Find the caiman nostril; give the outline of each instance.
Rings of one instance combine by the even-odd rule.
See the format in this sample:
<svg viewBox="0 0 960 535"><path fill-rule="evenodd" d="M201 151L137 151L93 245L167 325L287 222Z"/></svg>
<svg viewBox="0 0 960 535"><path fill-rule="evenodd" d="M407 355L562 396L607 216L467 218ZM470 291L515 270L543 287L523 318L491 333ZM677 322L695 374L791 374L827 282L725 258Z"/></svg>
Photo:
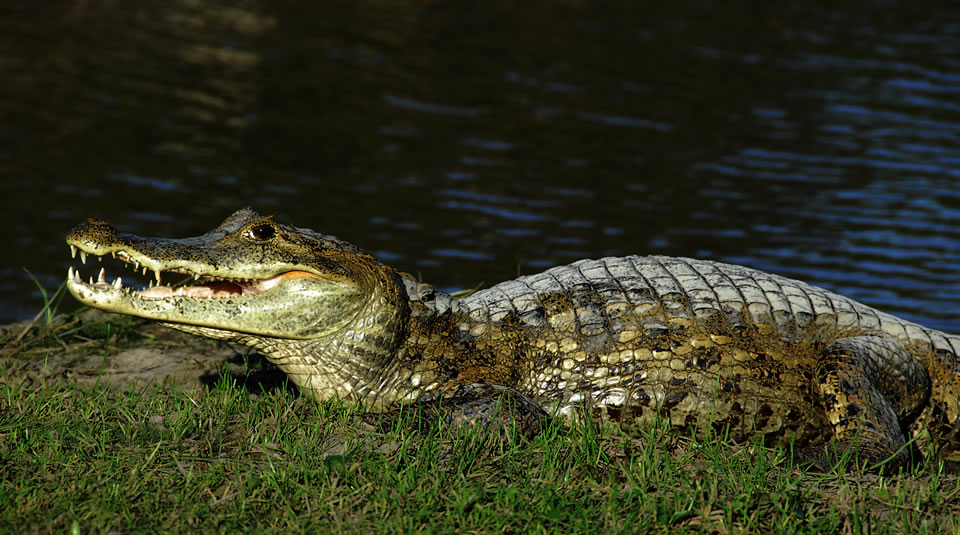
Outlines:
<svg viewBox="0 0 960 535"><path fill-rule="evenodd" d="M68 233L67 238L68 242L73 241L87 241L96 240L103 241L115 235L116 231L104 220L97 218L90 218L74 228Z"/></svg>

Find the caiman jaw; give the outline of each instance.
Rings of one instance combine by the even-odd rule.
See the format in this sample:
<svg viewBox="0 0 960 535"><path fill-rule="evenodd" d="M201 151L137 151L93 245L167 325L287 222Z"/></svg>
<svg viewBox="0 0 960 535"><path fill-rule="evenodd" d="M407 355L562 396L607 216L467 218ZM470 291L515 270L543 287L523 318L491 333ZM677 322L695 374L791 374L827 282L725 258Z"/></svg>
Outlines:
<svg viewBox="0 0 960 535"><path fill-rule="evenodd" d="M142 289L129 288L120 277L109 282L105 270L85 283L72 266L68 271L67 289L83 304L104 310L159 321L179 329L223 339L240 339L254 337L306 340L327 338L347 329L371 303L378 302L377 285L365 278L370 269L340 261L344 245L323 237L302 233L298 229L277 224L272 217L262 217L247 208L230 216L218 227L200 236L180 239L154 238L118 232L105 221L91 218L71 230L65 238L75 256L79 251L81 263L90 255L100 258L110 255L145 275L153 270L153 279ZM183 275L184 282L163 285L168 273Z"/></svg>
<svg viewBox="0 0 960 535"><path fill-rule="evenodd" d="M67 275L67 289L83 304L108 311L155 320L188 332L198 332L210 337L228 339L251 335L293 339L309 339L326 336L342 328L343 318L337 318L338 311L354 312L337 298L345 289L337 282L292 266L290 270L271 275L258 266L265 277L248 279L217 275L216 270L203 271L204 264L196 264L197 270L182 264L166 268L163 263L139 252L122 249L90 251L81 245L71 245L80 253L82 262L90 255L101 257L108 254L143 272L153 270L154 276L145 289L136 289L125 285L120 276L109 283L105 269L101 269L96 279L92 277L86 282L81 279L77 270L70 266ZM179 273L186 276L183 284L163 285L160 274Z"/></svg>
<svg viewBox="0 0 960 535"><path fill-rule="evenodd" d="M152 280L147 289L137 290L123 284L122 278L118 277L111 283L106 280L105 268L101 268L96 282L91 276L88 283L81 279L78 271L71 266L68 270L67 280L71 291L82 298L106 298L123 295L144 300L157 300L176 296L199 299L220 299L241 296L255 295L273 288L285 279L318 277L311 273L299 270L286 271L270 278L255 279L222 278L211 274L196 272L180 267L167 270L153 269L156 286ZM148 259L141 260L123 250L111 252L111 256L132 266L146 275L148 270L147 264L156 264ZM191 275L195 284L177 286L161 285L161 271ZM88 253L74 245L70 245L71 255L75 258L79 249L81 262L85 264ZM95 255L99 258L105 255Z"/></svg>

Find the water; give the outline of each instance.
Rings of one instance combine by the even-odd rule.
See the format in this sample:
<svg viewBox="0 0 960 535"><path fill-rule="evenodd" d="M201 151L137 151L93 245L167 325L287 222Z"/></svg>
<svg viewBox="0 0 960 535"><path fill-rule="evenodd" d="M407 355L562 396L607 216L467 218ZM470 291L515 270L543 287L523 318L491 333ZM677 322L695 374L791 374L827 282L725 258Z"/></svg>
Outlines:
<svg viewBox="0 0 960 535"><path fill-rule="evenodd" d="M741 263L809 281L929 326L960 332L960 9L950 2L898 4L811 2L733 8L729 2L678 1L663 9L634 2L475 2L446 7L435 3L234 1L200 0L127 2L61 0L0 9L0 223L5 231L0 276L0 322L30 318L43 302L25 267L48 289L59 286L71 261L62 236L88 216L102 216L124 231L173 237L201 234L242 205L352 241L390 263L449 290L493 283L585 257L665 253Z"/></svg>

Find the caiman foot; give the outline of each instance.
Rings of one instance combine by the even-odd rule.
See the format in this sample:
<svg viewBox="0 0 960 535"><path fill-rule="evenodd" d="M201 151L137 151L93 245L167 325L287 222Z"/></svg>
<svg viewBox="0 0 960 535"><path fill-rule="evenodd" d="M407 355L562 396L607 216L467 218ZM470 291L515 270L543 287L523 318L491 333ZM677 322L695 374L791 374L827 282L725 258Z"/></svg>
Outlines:
<svg viewBox="0 0 960 535"><path fill-rule="evenodd" d="M858 445L851 447L834 443L796 448L793 452L792 459L795 465L808 468L821 473L828 473L839 467L851 467L856 466L868 471L889 474L895 473L902 467L907 466L910 459L909 449L899 450L887 456L876 448L865 447Z"/></svg>
<svg viewBox="0 0 960 535"><path fill-rule="evenodd" d="M483 429L498 435L505 436L511 433L529 438L538 434L549 417L546 412L528 396L514 389L500 385L487 383L476 383L460 386L437 395L382 413L370 413L362 416L365 421L383 429L391 428L398 422L404 422L419 429L424 430L439 424L443 428L457 433L477 429Z"/></svg>
<svg viewBox="0 0 960 535"><path fill-rule="evenodd" d="M910 452L900 423L921 409L930 392L930 380L924 368L918 364L897 340L880 336L858 336L838 339L827 346L823 351L817 365L815 393L819 395L829 423L833 426L833 441L829 445L804 447L796 451L794 458L802 462L811 462L820 470L827 470L847 452L870 470L895 470L910 461Z"/></svg>

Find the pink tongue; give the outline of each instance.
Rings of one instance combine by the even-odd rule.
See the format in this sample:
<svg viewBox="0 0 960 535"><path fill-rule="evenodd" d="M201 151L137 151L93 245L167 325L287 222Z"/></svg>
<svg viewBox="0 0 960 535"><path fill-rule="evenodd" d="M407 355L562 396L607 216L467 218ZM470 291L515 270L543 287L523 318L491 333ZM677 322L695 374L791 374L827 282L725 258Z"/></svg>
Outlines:
<svg viewBox="0 0 960 535"><path fill-rule="evenodd" d="M268 279L253 281L249 284L227 281L218 281L208 282L201 285L176 288L163 286L146 289L138 292L141 297L156 298L168 297L174 295L202 298L227 297L239 295L253 295L270 289L286 279L317 277L315 275L302 271L290 271Z"/></svg>
<svg viewBox="0 0 960 535"><path fill-rule="evenodd" d="M220 281L202 285L177 288L162 286L147 289L137 292L141 297L152 298L162 298L177 295L200 298L226 297L245 294L258 293L256 289L231 282Z"/></svg>
<svg viewBox="0 0 960 535"><path fill-rule="evenodd" d="M258 293L255 291L251 292L247 291L250 287L236 283L223 281L218 281L204 284L194 288L201 289L209 289L214 294L222 293L232 295L240 295L250 293Z"/></svg>

